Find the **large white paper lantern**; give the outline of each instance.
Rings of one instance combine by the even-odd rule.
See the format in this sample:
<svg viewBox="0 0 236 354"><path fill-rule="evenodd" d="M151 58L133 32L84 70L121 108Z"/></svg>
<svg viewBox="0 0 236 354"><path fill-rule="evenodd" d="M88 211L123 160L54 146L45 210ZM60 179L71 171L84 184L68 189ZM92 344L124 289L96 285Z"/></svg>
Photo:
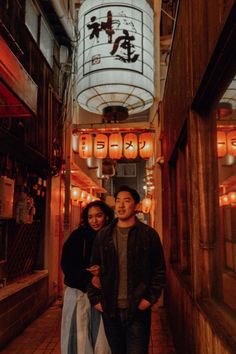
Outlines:
<svg viewBox="0 0 236 354"><path fill-rule="evenodd" d="M135 1L129 0L124 1L104 0L85 0L81 6L79 13L78 29L80 33L77 57L77 98L80 105L85 109L93 113L109 115L110 112L115 115L117 110L121 116L116 118L118 120L126 118L126 112L132 114L140 112L148 108L152 105L154 94L154 85L153 81L154 75L153 18L153 11L148 3L144 0Z"/></svg>

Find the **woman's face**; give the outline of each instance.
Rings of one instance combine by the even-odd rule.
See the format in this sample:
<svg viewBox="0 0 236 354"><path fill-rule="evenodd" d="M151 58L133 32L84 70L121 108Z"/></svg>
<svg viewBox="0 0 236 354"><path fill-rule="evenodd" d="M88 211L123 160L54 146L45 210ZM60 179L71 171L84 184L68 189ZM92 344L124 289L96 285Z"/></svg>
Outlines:
<svg viewBox="0 0 236 354"><path fill-rule="evenodd" d="M102 210L99 206L94 206L88 209L88 222L91 227L96 231L99 231L105 224L106 220L106 216Z"/></svg>

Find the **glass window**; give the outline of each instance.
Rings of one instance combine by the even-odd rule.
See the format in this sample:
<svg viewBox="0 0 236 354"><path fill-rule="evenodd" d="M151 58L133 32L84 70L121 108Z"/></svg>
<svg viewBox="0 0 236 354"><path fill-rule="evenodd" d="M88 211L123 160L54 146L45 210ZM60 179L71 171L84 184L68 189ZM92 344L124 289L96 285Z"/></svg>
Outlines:
<svg viewBox="0 0 236 354"><path fill-rule="evenodd" d="M46 22L41 18L40 37L40 48L45 57L50 65L51 67L53 64L53 36L50 31L46 24Z"/></svg>
<svg viewBox="0 0 236 354"><path fill-rule="evenodd" d="M26 2L25 19L25 23L32 35L36 42L38 41L38 36L39 16L39 12L32 2L31 0L27 0Z"/></svg>
<svg viewBox="0 0 236 354"><path fill-rule="evenodd" d="M220 230L221 243L223 247L221 267L222 274L223 292L222 296L225 302L231 307L236 309L236 298L233 302L231 296L229 296L229 288L235 293L236 289L236 79L234 79L225 92L219 103L217 111L217 144L218 164L219 186L220 223Z"/></svg>
<svg viewBox="0 0 236 354"><path fill-rule="evenodd" d="M42 14L32 1L33 0L26 0L25 23L28 28L34 39L38 44L42 53L51 67L53 66L53 54L54 38L52 33L47 25L45 20Z"/></svg>
<svg viewBox="0 0 236 354"><path fill-rule="evenodd" d="M171 172L170 174L171 178L171 224L172 234L171 257L172 262L185 279L187 283L190 283L191 270L190 247L190 239L188 215L189 209L188 207L189 203L188 199L189 195L188 188L189 184L188 165L188 145L184 141L178 148L176 155L170 166Z"/></svg>

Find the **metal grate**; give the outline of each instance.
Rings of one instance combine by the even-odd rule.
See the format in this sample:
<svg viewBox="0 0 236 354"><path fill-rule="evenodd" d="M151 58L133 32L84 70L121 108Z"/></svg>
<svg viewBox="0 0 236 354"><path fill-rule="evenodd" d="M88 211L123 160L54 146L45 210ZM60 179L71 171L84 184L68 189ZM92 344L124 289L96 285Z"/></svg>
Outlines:
<svg viewBox="0 0 236 354"><path fill-rule="evenodd" d="M43 238L42 228L39 222L35 222L32 224L16 224L14 220L9 222L8 231L7 259L7 280L8 282L31 273L35 268L36 262L37 264L38 253L41 247L41 243Z"/></svg>

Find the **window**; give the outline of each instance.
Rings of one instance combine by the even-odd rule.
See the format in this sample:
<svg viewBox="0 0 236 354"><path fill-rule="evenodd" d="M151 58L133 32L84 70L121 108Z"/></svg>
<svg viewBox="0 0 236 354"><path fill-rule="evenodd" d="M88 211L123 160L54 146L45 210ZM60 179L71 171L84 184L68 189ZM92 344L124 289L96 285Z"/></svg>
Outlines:
<svg viewBox="0 0 236 354"><path fill-rule="evenodd" d="M117 163L116 170L116 177L136 177L136 164L134 163Z"/></svg>
<svg viewBox="0 0 236 354"><path fill-rule="evenodd" d="M220 235L222 248L221 259L222 287L222 295L224 302L232 308L236 310L236 300L232 295L236 288L236 79L234 79L226 90L219 103L217 111L217 144L218 164L219 186L220 223Z"/></svg>
<svg viewBox="0 0 236 354"><path fill-rule="evenodd" d="M174 157L170 164L171 188L171 225L172 233L171 256L171 261L179 273L184 277L186 282L189 283L191 273L190 250L190 240L189 229L188 214L189 210L188 191L189 182L188 175L188 145L184 140L178 147Z"/></svg>
<svg viewBox="0 0 236 354"><path fill-rule="evenodd" d="M53 56L54 38L43 16L38 8L34 4L31 0L27 0L26 3L25 19L25 23L34 39L38 44L40 49L47 61L52 68L53 65Z"/></svg>
<svg viewBox="0 0 236 354"><path fill-rule="evenodd" d="M52 68L53 62L53 37L43 18L41 18L40 37L40 48L45 57Z"/></svg>
<svg viewBox="0 0 236 354"><path fill-rule="evenodd" d="M25 23L29 30L35 41L38 42L38 35L39 17L40 13L32 2L33 1L27 0L26 2Z"/></svg>

